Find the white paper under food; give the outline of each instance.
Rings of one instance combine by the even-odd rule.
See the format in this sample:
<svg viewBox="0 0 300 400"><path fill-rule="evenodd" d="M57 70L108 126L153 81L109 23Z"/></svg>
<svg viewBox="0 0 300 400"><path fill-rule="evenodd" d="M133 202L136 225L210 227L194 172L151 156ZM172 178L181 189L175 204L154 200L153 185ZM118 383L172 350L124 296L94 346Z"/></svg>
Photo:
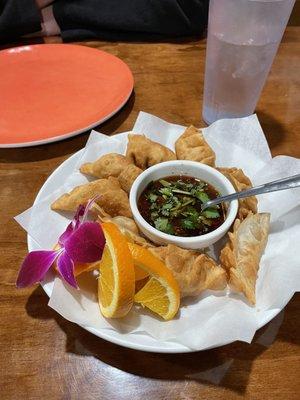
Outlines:
<svg viewBox="0 0 300 400"><path fill-rule="evenodd" d="M295 291L300 290L300 265L297 246L300 242L300 189L285 191L259 196L259 210L271 213L272 218L270 234L267 247L261 261L257 287L257 307L250 307L244 297L230 292L206 292L196 299L185 300L177 317L173 321L163 322L145 310L135 307L126 318L112 321L102 317L99 311L96 293L95 278L89 275L80 278L80 286L84 288L79 292L71 288L56 277L49 305L67 319L82 326L99 330L117 330L125 335L144 334L160 340L180 343L191 349L205 349L238 340L250 342L258 327L262 326L269 317L285 306ZM272 159L265 137L256 116L252 116L243 119L221 120L202 130L204 136L215 152L217 166L241 167L256 185L300 172L300 160L290 157L280 156ZM53 175L43 191L43 195L34 206L17 217L17 220L42 249L52 248L60 234L68 224L70 216L64 215L51 211L50 205L58 196L89 180L77 170L82 163L95 160L105 153L114 152L122 154L126 151L127 133L121 134L111 138L93 131L85 148L71 163L69 167ZM141 112L133 128L133 133L140 133L173 149L175 141L182 133L185 127L168 123L154 116Z"/></svg>

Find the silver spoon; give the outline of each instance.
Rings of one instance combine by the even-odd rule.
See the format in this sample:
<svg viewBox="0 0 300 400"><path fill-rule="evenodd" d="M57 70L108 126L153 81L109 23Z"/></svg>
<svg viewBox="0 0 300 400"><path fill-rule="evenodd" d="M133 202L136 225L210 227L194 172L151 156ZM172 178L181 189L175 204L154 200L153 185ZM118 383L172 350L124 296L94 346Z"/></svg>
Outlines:
<svg viewBox="0 0 300 400"><path fill-rule="evenodd" d="M219 197L215 199L207 201L206 203L202 204L202 211L209 207L214 206L223 202L230 202L236 199L248 197L260 194L265 193L283 190L294 188L300 186L300 174L298 174L293 176L281 179L242 191L238 192L228 195Z"/></svg>

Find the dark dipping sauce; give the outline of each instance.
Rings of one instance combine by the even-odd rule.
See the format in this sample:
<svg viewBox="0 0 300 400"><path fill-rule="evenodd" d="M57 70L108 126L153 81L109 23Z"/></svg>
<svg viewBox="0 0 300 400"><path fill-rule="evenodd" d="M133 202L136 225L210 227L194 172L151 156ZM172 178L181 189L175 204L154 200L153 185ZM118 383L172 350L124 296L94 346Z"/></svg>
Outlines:
<svg viewBox="0 0 300 400"><path fill-rule="evenodd" d="M217 205L201 211L201 205L207 201L216 197L221 196L216 189L208 183L190 176L168 176L149 183L140 196L138 200L138 208L143 218L151 225L160 231L172 235L184 237L191 237L206 234L218 228L224 221L225 217L225 213L222 205Z"/></svg>

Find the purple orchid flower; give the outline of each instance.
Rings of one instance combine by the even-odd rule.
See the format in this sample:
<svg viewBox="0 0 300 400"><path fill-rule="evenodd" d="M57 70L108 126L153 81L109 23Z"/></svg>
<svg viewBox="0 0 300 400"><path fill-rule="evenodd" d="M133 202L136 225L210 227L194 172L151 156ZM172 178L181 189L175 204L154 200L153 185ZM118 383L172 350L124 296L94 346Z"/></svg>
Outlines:
<svg viewBox="0 0 300 400"><path fill-rule="evenodd" d="M74 273L74 263L90 263L95 262L101 259L105 243L105 237L100 224L96 222L86 221L87 213L98 196L89 201L86 206L80 205L73 219L59 238L58 242L59 248L55 250L43 250L33 251L28 254L22 264L19 273L16 284L18 288L26 287L41 281L56 259L57 261L57 269L62 278L73 287L78 288Z"/></svg>

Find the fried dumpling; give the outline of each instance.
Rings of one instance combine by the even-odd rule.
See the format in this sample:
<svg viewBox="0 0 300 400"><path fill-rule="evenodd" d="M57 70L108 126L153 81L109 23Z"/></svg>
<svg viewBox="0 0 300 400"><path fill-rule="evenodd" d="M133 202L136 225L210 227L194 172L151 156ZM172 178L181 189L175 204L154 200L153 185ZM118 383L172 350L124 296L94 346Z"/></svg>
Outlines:
<svg viewBox="0 0 300 400"><path fill-rule="evenodd" d="M175 143L175 146L177 159L184 160L188 160L200 162L214 167L215 163L215 154L204 138L202 133L198 129L193 126L189 126L184 132L177 140Z"/></svg>
<svg viewBox="0 0 300 400"><path fill-rule="evenodd" d="M88 200L99 194L96 203L103 208L106 212L112 216L122 216L131 217L132 215L127 194L121 188L117 179L113 177L109 177L108 179L99 179L89 183L75 187L72 191L61 196L51 205L52 210L59 211L75 211L80 204L86 204Z"/></svg>
<svg viewBox="0 0 300 400"><path fill-rule="evenodd" d="M97 217L100 222L111 222L117 225L121 231L127 238L131 242L147 248L155 246L149 242L143 237L141 236L138 228L133 219L128 217L122 216L118 216L112 217L102 209L104 208L97 206L99 205L94 205L93 210Z"/></svg>
<svg viewBox="0 0 300 400"><path fill-rule="evenodd" d="M126 154L127 158L138 167L142 169L145 169L153 165L166 161L175 160L176 156L174 152L162 145L149 139L143 135L132 134L128 134L128 142Z"/></svg>
<svg viewBox="0 0 300 400"><path fill-rule="evenodd" d="M247 177L242 170L234 167L230 168L217 168L223 174L230 180L234 187L236 191L240 191L248 189L252 187L252 183L248 177ZM241 220L247 217L248 213L257 213L257 200L255 196L251 196L243 199L239 199L239 206L238 213L237 217Z"/></svg>
<svg viewBox="0 0 300 400"><path fill-rule="evenodd" d="M83 164L80 168L80 172L98 178L108 178L109 176L118 177L121 173L127 166L132 163L124 156L120 154L114 153L109 153L104 155L94 162L90 162Z"/></svg>
<svg viewBox="0 0 300 400"><path fill-rule="evenodd" d="M101 157L94 162L88 163L83 164L80 168L80 172L92 176L99 178L107 178L111 176L118 178L120 185L122 189L129 193L132 185L137 176L142 173L142 169L139 168L132 163L129 159L122 155L115 153L110 153Z"/></svg>
<svg viewBox="0 0 300 400"><path fill-rule="evenodd" d="M130 164L126 167L125 167L118 177L119 182L122 189L128 193L129 193L132 185L136 178L143 172L140 168L133 164Z"/></svg>
<svg viewBox="0 0 300 400"><path fill-rule="evenodd" d="M250 214L242 221L236 220L234 225L233 232L229 232L229 240L221 252L220 257L221 264L226 270L229 277L229 283L232 288L239 292L243 292L251 304L255 304L256 299L255 294L255 289L260 260L266 245L268 236L270 215L269 213L260 213L258 214Z"/></svg>
<svg viewBox="0 0 300 400"><path fill-rule="evenodd" d="M217 265L215 261L205 254L200 254L194 251L180 248L170 244L166 246L156 247L150 249L153 253L160 258L173 273L180 287L181 297L196 296L206 289L217 290L223 290L227 284L226 273L223 268Z"/></svg>

